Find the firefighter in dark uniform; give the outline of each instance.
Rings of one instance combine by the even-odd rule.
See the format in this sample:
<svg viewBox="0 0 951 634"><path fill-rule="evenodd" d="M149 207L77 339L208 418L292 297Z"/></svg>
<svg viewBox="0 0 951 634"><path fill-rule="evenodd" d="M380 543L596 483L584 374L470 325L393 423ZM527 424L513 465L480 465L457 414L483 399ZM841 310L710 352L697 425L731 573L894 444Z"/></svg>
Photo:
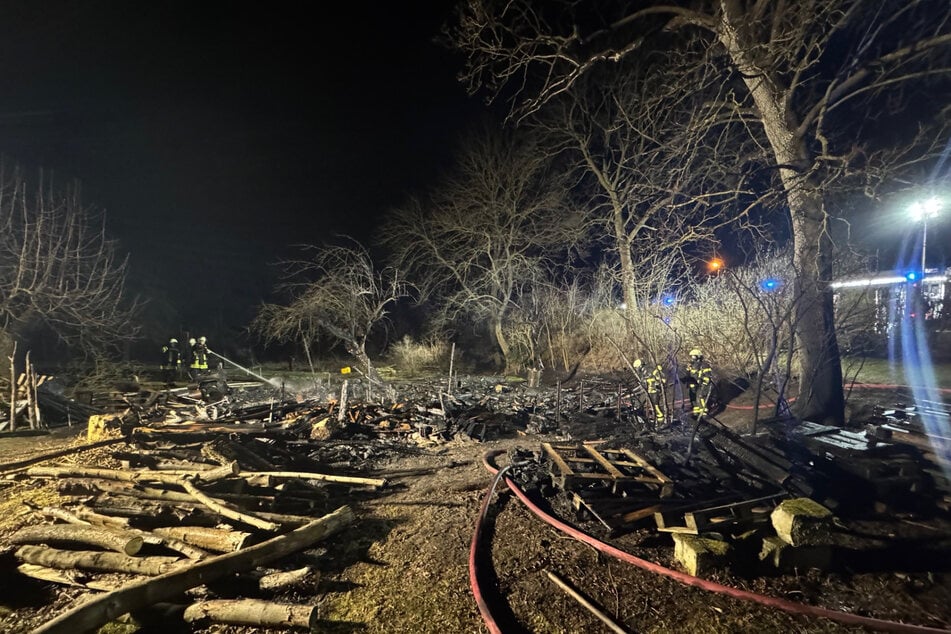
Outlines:
<svg viewBox="0 0 951 634"><path fill-rule="evenodd" d="M208 348L206 344L206 337L202 336L197 341L193 339L190 340L191 346L191 360L189 372L193 381L197 381L200 375L207 374L208 368Z"/></svg>
<svg viewBox="0 0 951 634"><path fill-rule="evenodd" d="M690 361L687 368L688 372L687 381L692 415L696 418L706 415L709 411L711 393L713 388L712 367L706 362L700 349L695 348L689 351Z"/></svg>
<svg viewBox="0 0 951 634"><path fill-rule="evenodd" d="M168 343L162 347L162 360L161 367L163 379L167 386L173 386L175 377L181 368L182 355L178 340L175 338L171 338Z"/></svg>

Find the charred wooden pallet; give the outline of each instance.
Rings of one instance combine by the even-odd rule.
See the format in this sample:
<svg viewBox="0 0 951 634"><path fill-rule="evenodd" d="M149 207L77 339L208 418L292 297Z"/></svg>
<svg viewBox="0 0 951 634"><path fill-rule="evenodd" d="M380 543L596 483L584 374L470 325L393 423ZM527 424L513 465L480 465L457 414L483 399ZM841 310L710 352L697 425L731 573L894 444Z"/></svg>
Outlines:
<svg viewBox="0 0 951 634"><path fill-rule="evenodd" d="M888 438L890 442L914 446L922 451L929 460L938 463L942 460L947 461L951 458L951 437L938 434L930 434L893 421L878 427L888 433Z"/></svg>
<svg viewBox="0 0 951 634"><path fill-rule="evenodd" d="M744 528L768 521L770 514L778 503L788 495L781 493L759 498L685 512L681 511L659 512L653 514L659 531L673 533L696 534L727 529Z"/></svg>
<svg viewBox="0 0 951 634"><path fill-rule="evenodd" d="M761 443L755 438L745 438L725 428L715 428L710 436L703 441L717 461L723 465L732 465L732 472L726 476L730 479L735 478L750 483L759 478L772 489L776 483L783 485L789 483L794 462L771 444Z"/></svg>
<svg viewBox="0 0 951 634"><path fill-rule="evenodd" d="M607 485L613 494L643 488L656 492L658 498L668 498L673 491L673 482L641 456L626 448L614 449L599 449L589 444L555 445L548 443L541 443L544 452L551 462L551 475L554 484L564 490L573 490L577 488L599 483Z"/></svg>
<svg viewBox="0 0 951 634"><path fill-rule="evenodd" d="M818 449L840 455L869 452L874 449L880 449L886 445L877 441L871 442L865 431L852 431L833 426L820 425L809 421L802 421L794 430L795 434L803 436L804 440Z"/></svg>
<svg viewBox="0 0 951 634"><path fill-rule="evenodd" d="M916 459L912 457L897 456L888 459L874 460L857 460L846 466L845 470L872 482L897 478L921 479L922 467Z"/></svg>
<svg viewBox="0 0 951 634"><path fill-rule="evenodd" d="M664 508L660 500L634 500L626 498L602 496L585 491L571 493L572 507L580 513L587 513L610 530L614 531L644 519L649 518Z"/></svg>

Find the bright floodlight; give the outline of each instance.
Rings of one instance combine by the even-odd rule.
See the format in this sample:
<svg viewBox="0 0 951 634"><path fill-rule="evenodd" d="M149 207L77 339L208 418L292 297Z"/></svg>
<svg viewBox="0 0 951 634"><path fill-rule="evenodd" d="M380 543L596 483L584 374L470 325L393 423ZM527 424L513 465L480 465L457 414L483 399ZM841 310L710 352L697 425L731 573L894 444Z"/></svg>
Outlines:
<svg viewBox="0 0 951 634"><path fill-rule="evenodd" d="M936 217L941 207L941 201L936 197L932 197L922 201L917 201L910 206L909 211L911 216L914 221L925 220Z"/></svg>
<svg viewBox="0 0 951 634"><path fill-rule="evenodd" d="M714 258L708 262L708 270L712 272L716 272L722 269L724 265L723 261L718 258Z"/></svg>
<svg viewBox="0 0 951 634"><path fill-rule="evenodd" d="M926 263L927 236L928 220L937 216L941 206L941 202L937 197L933 196L927 199L913 203L909 209L911 217L916 221L922 221L921 271L923 276L927 272Z"/></svg>

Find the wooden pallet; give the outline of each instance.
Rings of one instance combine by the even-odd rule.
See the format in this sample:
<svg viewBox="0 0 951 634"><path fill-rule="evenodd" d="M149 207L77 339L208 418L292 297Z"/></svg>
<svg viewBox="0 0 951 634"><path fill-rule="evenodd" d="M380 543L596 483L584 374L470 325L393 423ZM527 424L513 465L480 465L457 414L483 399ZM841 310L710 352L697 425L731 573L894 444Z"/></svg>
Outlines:
<svg viewBox="0 0 951 634"><path fill-rule="evenodd" d="M564 490L571 490L597 483L606 484L614 494L638 488L646 488L657 493L659 498L669 497L673 491L673 482L644 458L628 449L598 449L589 444L555 445L548 443L542 443L542 449L551 461L551 474L555 485Z"/></svg>
<svg viewBox="0 0 951 634"><path fill-rule="evenodd" d="M778 503L787 496L784 492L759 498L686 512L658 512L653 515L659 531L672 533L697 534L713 531L721 531L726 528L746 527L768 521L770 514Z"/></svg>
<svg viewBox="0 0 951 634"><path fill-rule="evenodd" d="M650 504L643 506L629 501L624 505L615 503L611 500L603 498L586 498L575 491L572 495L572 506L577 511L585 511L610 530L615 530L652 516L664 507L660 504Z"/></svg>

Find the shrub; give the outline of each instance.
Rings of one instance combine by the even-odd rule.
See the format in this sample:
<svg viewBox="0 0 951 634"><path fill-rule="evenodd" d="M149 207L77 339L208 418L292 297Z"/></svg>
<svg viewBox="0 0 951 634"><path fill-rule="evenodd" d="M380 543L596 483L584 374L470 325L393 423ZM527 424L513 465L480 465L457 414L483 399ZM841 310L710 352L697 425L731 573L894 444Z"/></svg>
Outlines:
<svg viewBox="0 0 951 634"><path fill-rule="evenodd" d="M415 374L425 371L433 371L448 367L448 363L450 347L445 341L433 338L423 342L416 342L410 335L407 335L391 346L387 354L388 362L395 366L402 372L406 374Z"/></svg>

